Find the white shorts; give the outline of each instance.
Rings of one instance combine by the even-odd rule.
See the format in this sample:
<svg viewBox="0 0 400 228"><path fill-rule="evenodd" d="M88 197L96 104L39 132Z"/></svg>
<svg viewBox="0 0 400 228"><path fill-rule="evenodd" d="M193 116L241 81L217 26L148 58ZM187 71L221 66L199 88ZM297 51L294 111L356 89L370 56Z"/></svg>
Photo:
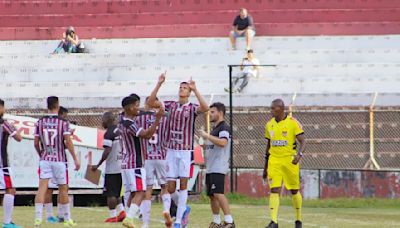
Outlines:
<svg viewBox="0 0 400 228"><path fill-rule="evenodd" d="M49 183L51 182L56 185L63 185L68 184L68 173L67 164L64 162L56 162L44 161L40 161L39 164L39 178L42 179L50 179ZM50 187L51 189L50 184L49 184L49 189Z"/></svg>
<svg viewBox="0 0 400 228"><path fill-rule="evenodd" d="M143 168L139 168L135 169L122 169L121 172L124 189L125 191L129 190L131 192L138 192L145 191L146 189L146 170Z"/></svg>
<svg viewBox="0 0 400 228"><path fill-rule="evenodd" d="M5 168L0 168L0 189L4 190L5 189L9 189L14 188L12 182L11 174L10 170L11 171L9 167Z"/></svg>
<svg viewBox="0 0 400 228"><path fill-rule="evenodd" d="M154 185L156 179L159 185L165 185L166 183L166 160L146 160L145 162L146 178L146 182L149 187Z"/></svg>
<svg viewBox="0 0 400 228"><path fill-rule="evenodd" d="M51 180L53 179L50 179L48 183L48 188L51 189L58 189L58 185ZM40 177L40 169L39 167L38 171L39 179Z"/></svg>
<svg viewBox="0 0 400 228"><path fill-rule="evenodd" d="M194 163L193 155L193 151L189 150L176 150L168 149L167 151L166 160L167 164L166 168L167 172L167 180L175 180L181 178L191 178L193 174L193 161Z"/></svg>

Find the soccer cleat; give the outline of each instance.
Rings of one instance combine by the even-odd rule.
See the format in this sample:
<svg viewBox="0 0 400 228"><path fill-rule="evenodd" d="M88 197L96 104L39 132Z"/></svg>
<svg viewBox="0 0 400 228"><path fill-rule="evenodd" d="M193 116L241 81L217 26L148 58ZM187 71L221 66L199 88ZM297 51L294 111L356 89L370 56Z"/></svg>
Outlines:
<svg viewBox="0 0 400 228"><path fill-rule="evenodd" d="M122 222L126 217L126 212L125 211L121 211L118 216L117 219L118 217L118 222Z"/></svg>
<svg viewBox="0 0 400 228"><path fill-rule="evenodd" d="M214 223L216 222L211 222L209 226L209 228L221 228L224 227L220 224Z"/></svg>
<svg viewBox="0 0 400 228"><path fill-rule="evenodd" d="M167 228L172 228L173 222L173 221L169 212L163 212L163 217L165 221L165 224Z"/></svg>
<svg viewBox="0 0 400 228"><path fill-rule="evenodd" d="M131 218L126 217L123 221L122 224L124 227L129 228L135 228L135 225L133 219Z"/></svg>
<svg viewBox="0 0 400 228"><path fill-rule="evenodd" d="M181 224L183 228L186 228L189 222L189 217L191 209L189 206L186 206L186 209L182 217L182 219Z"/></svg>
<svg viewBox="0 0 400 228"><path fill-rule="evenodd" d="M234 222L232 223L228 223L224 222L221 227L224 228L235 228L235 223Z"/></svg>
<svg viewBox="0 0 400 228"><path fill-rule="evenodd" d="M105 220L105 223L115 223L119 222L118 217L112 217L114 218L109 218Z"/></svg>
<svg viewBox="0 0 400 228"><path fill-rule="evenodd" d="M265 228L279 228L278 224L272 221L271 221L267 227Z"/></svg>
<svg viewBox="0 0 400 228"><path fill-rule="evenodd" d="M298 220L296 221L295 222L295 228L302 228L302 222Z"/></svg>
<svg viewBox="0 0 400 228"><path fill-rule="evenodd" d="M64 222L64 218L62 217L57 217L58 221L58 223L63 223Z"/></svg>
<svg viewBox="0 0 400 228"><path fill-rule="evenodd" d="M51 216L47 218L46 221L48 223L54 224L59 222L58 218L54 217L55 216Z"/></svg>
<svg viewBox="0 0 400 228"><path fill-rule="evenodd" d="M1 227L6 228L23 228L19 226L11 222L12 223L7 224L3 224L3 226Z"/></svg>
<svg viewBox="0 0 400 228"><path fill-rule="evenodd" d="M64 227L74 227L78 225L71 219L69 220L64 221L64 224L63 222Z"/></svg>
<svg viewBox="0 0 400 228"><path fill-rule="evenodd" d="M35 219L34 226L36 228L37 228L41 227L42 223L42 220L40 219Z"/></svg>
<svg viewBox="0 0 400 228"><path fill-rule="evenodd" d="M172 228L181 228L181 224L177 223L174 223L174 227Z"/></svg>

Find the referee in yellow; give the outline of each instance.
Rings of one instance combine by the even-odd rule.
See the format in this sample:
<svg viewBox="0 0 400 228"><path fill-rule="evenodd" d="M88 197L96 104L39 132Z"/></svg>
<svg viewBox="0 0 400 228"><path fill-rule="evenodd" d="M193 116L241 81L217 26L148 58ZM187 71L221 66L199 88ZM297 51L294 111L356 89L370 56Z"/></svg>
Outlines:
<svg viewBox="0 0 400 228"><path fill-rule="evenodd" d="M271 221L267 228L278 228L278 210L280 202L280 194L282 185L282 181L287 190L291 190L293 204L296 214L295 228L302 228L302 217L301 213L302 203L302 197L299 191L300 187L300 170L299 161L301 160L305 147L305 141L304 132L299 122L294 118L285 114L285 106L283 100L277 99L271 103L271 111L273 118L266 124L265 131L265 136L267 140L267 145L266 149L264 174L263 175L264 180L268 179L270 189L270 195L269 204L271 216Z"/></svg>

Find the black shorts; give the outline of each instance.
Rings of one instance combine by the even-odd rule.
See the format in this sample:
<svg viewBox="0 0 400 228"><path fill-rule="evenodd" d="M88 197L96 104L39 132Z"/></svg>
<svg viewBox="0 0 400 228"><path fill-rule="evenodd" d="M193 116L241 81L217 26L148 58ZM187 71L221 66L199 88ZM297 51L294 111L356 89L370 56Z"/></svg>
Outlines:
<svg viewBox="0 0 400 228"><path fill-rule="evenodd" d="M214 194L224 194L225 176L224 174L216 173L209 173L211 174L206 174L206 188L207 194L208 196L212 196Z"/></svg>
<svg viewBox="0 0 400 228"><path fill-rule="evenodd" d="M109 197L120 197L121 193L122 185L122 179L121 174L105 174L105 178L103 191L103 195Z"/></svg>

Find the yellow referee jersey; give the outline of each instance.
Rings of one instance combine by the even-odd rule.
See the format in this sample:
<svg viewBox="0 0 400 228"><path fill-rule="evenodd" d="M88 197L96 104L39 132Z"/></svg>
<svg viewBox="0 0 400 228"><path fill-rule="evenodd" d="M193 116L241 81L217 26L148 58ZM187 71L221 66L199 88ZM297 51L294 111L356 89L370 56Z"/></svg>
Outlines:
<svg viewBox="0 0 400 228"><path fill-rule="evenodd" d="M304 133L301 125L296 119L292 117L286 116L285 119L278 122L273 118L266 124L265 131L265 136L270 142L270 147L269 152L271 156L278 157L283 157L292 156L296 154L296 136Z"/></svg>

